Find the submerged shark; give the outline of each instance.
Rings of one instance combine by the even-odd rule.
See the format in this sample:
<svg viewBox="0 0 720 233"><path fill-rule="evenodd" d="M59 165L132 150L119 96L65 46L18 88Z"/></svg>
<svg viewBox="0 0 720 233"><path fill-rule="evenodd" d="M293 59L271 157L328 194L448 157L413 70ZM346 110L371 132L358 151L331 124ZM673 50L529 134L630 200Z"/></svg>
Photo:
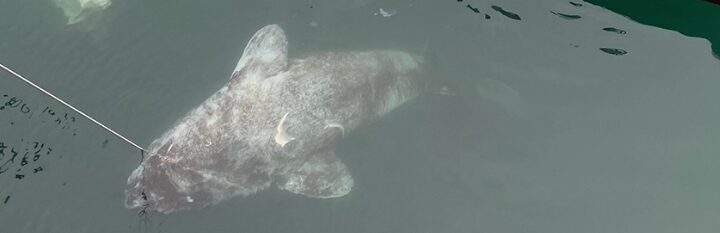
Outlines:
<svg viewBox="0 0 720 233"><path fill-rule="evenodd" d="M92 16L101 12L105 10L112 5L111 0L53 0L56 6L62 9L64 13L68 20L66 25L71 25L79 23Z"/></svg>
<svg viewBox="0 0 720 233"><path fill-rule="evenodd" d="M287 59L287 39L280 26L268 25L257 31L248 43L227 84L177 122L174 127L152 142L148 150L148 156L128 178L125 207L166 213L216 204L236 196L247 196L274 185L283 190L313 198L335 198L348 194L353 186L353 179L345 164L336 157L334 150L339 140L352 131L374 121L404 103L418 96L428 88L428 80L423 71L423 57L399 51L327 52L300 59Z"/></svg>

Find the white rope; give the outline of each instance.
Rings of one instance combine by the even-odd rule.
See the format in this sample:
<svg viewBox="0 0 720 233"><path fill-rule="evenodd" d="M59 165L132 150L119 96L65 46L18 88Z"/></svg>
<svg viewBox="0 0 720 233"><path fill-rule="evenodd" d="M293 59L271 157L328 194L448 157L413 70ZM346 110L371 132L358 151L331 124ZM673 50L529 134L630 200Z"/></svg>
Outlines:
<svg viewBox="0 0 720 233"><path fill-rule="evenodd" d="M81 111L57 97L25 78L21 75L12 70L1 63L0 62L0 67L38 90L51 97L62 104L71 109L111 133L130 144L140 150L145 152L145 149L118 133L103 124Z"/></svg>

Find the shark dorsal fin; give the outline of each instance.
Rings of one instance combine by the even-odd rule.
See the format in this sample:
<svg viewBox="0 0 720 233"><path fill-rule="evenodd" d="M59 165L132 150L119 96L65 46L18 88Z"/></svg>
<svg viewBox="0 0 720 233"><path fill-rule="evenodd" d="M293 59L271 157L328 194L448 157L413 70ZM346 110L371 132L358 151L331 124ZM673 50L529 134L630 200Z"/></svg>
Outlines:
<svg viewBox="0 0 720 233"><path fill-rule="evenodd" d="M268 77L286 69L288 64L287 59L287 40L283 30L279 25L272 24L264 27L257 31L247 44L231 78L235 78L242 75L236 75L242 73L248 75L258 75L262 77Z"/></svg>

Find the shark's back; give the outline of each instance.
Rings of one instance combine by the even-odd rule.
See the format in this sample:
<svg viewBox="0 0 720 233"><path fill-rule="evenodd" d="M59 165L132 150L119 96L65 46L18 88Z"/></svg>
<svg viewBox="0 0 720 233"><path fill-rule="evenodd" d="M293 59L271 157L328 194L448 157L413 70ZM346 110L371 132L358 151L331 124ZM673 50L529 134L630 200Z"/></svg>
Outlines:
<svg viewBox="0 0 720 233"><path fill-rule="evenodd" d="M248 195L268 187L274 182L280 189L310 197L329 198L345 196L354 185L348 168L335 156L334 147L347 133L374 120L423 92L426 85L421 70L422 58L399 51L339 52L323 53L297 60L287 60L287 39L278 25L269 25L259 30L248 43L228 84L191 112L151 145L149 156L128 179L126 207L143 208L167 213L179 210L211 205L238 195Z"/></svg>

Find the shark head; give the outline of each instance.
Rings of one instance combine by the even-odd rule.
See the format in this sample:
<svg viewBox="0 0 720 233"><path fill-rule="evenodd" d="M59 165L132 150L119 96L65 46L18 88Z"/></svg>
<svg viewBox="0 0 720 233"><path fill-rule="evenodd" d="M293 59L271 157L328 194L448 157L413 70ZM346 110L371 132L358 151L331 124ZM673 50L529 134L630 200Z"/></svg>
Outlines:
<svg viewBox="0 0 720 233"><path fill-rule="evenodd" d="M197 208L215 204L236 195L248 195L270 186L272 167L269 160L256 151L251 151L252 147L241 141L232 141L217 147L207 146L191 143L183 143L174 140L179 139L170 137L166 139L159 139L150 147L149 154L139 167L135 169L128 179L127 183L125 204L126 208L165 213L171 213L179 210ZM184 132L176 135L192 135L192 133Z"/></svg>
<svg viewBox="0 0 720 233"><path fill-rule="evenodd" d="M287 69L287 41L283 31L278 25L268 25L257 31L247 44L227 86L222 88L197 108L190 112L173 127L150 145L146 158L142 163L130 176L127 182L125 207L129 208L166 213L214 204L237 195L248 195L270 186L273 167L270 161L257 147L250 146L243 133L238 133L246 123L241 120L243 106L233 89L234 84L261 77L268 77Z"/></svg>
<svg viewBox="0 0 720 233"><path fill-rule="evenodd" d="M182 168L182 164L187 163L183 157L177 156L181 151L182 148L174 148L175 144L171 141L163 143L153 143L149 155L136 170L135 169L128 179L128 185L126 191L126 198L125 207L132 209L138 209L144 211L154 211L163 213L167 213L181 209L188 209L198 205L195 203L206 203L210 197L209 193L200 193L198 189L194 189L188 185L202 179L200 175L190 171L186 171Z"/></svg>

